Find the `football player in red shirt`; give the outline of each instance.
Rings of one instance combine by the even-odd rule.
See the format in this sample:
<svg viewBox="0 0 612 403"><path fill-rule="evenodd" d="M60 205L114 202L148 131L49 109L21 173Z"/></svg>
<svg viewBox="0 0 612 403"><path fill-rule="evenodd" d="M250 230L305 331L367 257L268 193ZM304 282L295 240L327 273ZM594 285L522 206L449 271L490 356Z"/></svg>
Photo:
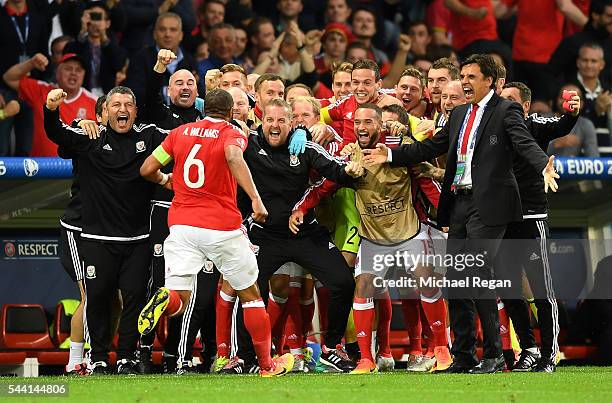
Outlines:
<svg viewBox="0 0 612 403"><path fill-rule="evenodd" d="M168 216L170 234L164 243L166 263L166 287L159 288L140 314L138 326L141 333L149 333L163 313L172 316L182 313L186 308L197 272L203 267L207 259L211 260L223 275L224 283L221 292L232 293L235 289L243 307L245 325L252 337L262 376L267 377L284 375L293 368L293 356L289 354L271 359L270 354L271 339L269 318L256 284L258 272L256 257L245 234L241 228L241 215L236 202L237 182L252 200L253 216L255 221L264 222L268 214L256 188L242 154L246 148L248 140L241 132L228 122L232 114L233 100L230 94L223 90L213 90L206 95L205 104L206 119L181 126L173 131L145 162L141 168L141 175L147 179L174 190L175 194ZM159 169L174 160L173 174L162 174Z"/></svg>

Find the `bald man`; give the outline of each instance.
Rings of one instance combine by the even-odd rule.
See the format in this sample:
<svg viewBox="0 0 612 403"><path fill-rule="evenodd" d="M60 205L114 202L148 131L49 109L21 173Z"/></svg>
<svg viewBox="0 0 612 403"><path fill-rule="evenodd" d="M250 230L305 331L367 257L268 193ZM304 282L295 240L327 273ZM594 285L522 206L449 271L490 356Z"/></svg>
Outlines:
<svg viewBox="0 0 612 403"><path fill-rule="evenodd" d="M233 102L232 115L233 119L241 121L246 122L248 118L249 108L249 100L247 95L241 88L237 87L232 87L226 90L232 95Z"/></svg>
<svg viewBox="0 0 612 403"><path fill-rule="evenodd" d="M461 83L459 80L453 80L448 82L447 86L442 90L441 97L441 111L447 119L453 109L458 105L466 104L467 100Z"/></svg>
<svg viewBox="0 0 612 403"><path fill-rule="evenodd" d="M193 122L203 118L203 114L195 105L198 93L196 79L190 71L184 69L178 70L172 74L168 83L167 94L170 101L170 105L165 104L160 88L162 88L167 66L175 60L177 56L169 49L159 49L156 63L153 68L154 72L147 84L142 121L148 123L153 123L164 129L170 130L183 124Z"/></svg>
<svg viewBox="0 0 612 403"><path fill-rule="evenodd" d="M168 65L177 58L171 50L165 49L160 49L146 89L144 106L141 111L141 121L145 123L152 123L161 128L171 130L177 127L204 118L203 114L196 106L197 88L195 76L189 71L184 69L175 71L170 77L169 81L165 84L166 70ZM158 185L151 201L150 247L152 258L152 291L165 284L165 266L163 248L163 243L169 232L167 224L167 215L173 196L172 192ZM165 344L164 365L164 372L174 372L178 350L179 339L181 335L181 317L170 319L168 337ZM139 354L140 362L140 373L152 373L151 352L154 336L154 332L141 338ZM167 84L167 94L170 104L166 105L160 89ZM216 290L216 281L212 280L215 289L205 290L212 296ZM162 170L166 173L172 173L172 163ZM200 283L200 275L197 282Z"/></svg>

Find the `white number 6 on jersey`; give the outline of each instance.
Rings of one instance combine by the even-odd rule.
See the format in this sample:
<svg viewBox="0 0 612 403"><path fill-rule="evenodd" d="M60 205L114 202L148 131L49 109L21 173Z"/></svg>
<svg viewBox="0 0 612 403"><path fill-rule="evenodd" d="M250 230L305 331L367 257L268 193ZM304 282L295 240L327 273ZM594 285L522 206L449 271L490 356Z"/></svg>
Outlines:
<svg viewBox="0 0 612 403"><path fill-rule="evenodd" d="M186 185L190 188L200 188L204 185L205 179L205 170L203 161L194 157L203 145L199 144L195 144L192 148L185 161L183 169L183 178ZM189 177L190 168L195 165L197 168L197 180L194 182L191 181Z"/></svg>

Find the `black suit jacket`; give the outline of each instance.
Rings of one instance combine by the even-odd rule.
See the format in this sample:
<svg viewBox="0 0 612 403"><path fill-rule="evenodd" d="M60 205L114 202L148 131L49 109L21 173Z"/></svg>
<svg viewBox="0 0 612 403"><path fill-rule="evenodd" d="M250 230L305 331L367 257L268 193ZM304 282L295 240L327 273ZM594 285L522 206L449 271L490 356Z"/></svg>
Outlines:
<svg viewBox="0 0 612 403"><path fill-rule="evenodd" d="M486 106L478 128L471 168L473 189L476 206L483 223L488 226L503 225L510 222L522 220L522 211L518 185L513 172L513 151L522 157L540 173L546 166L548 157L540 148L527 130L522 107L517 103L505 100L494 94ZM456 172L457 148L459 133L469 105L460 105L453 110L445 127L432 138L424 141L400 146L392 151L392 166L405 166L432 159L447 152L447 162L438 211L438 220L440 225L449 227L451 211L456 196L450 190Z"/></svg>

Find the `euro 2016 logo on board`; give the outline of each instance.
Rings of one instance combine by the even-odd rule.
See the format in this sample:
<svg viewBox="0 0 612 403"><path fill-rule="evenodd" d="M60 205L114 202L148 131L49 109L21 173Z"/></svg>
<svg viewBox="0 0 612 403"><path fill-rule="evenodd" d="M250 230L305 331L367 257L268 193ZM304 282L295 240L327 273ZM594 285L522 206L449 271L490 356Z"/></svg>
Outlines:
<svg viewBox="0 0 612 403"><path fill-rule="evenodd" d="M31 177L35 176L38 172L39 171L39 167L38 163L34 160L26 158L23 161L24 172L27 177Z"/></svg>

